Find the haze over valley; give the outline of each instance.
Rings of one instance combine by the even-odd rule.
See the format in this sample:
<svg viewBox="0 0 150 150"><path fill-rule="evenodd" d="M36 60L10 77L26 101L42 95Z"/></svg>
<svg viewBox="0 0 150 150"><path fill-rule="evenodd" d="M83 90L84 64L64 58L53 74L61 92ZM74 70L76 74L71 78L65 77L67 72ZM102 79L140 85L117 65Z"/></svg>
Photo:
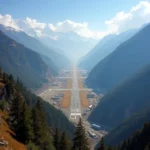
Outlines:
<svg viewBox="0 0 150 150"><path fill-rule="evenodd" d="M15 150L150 150L150 46L150 1L131 0L123 1L116 0L108 2L95 0L93 1L83 0L70 1L68 0L22 1L16 0L12 1L0 0L0 104L0 150L10 149Z"/></svg>

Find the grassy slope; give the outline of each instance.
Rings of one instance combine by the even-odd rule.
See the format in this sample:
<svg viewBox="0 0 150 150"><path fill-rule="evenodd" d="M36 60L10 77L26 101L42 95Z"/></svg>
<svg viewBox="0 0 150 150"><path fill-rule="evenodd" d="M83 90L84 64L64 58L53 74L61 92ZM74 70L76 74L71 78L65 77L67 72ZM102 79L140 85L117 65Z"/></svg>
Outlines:
<svg viewBox="0 0 150 150"><path fill-rule="evenodd" d="M4 140L8 142L8 146L7 148L14 150L27 150L26 146L23 144L19 142L14 138L13 137L14 134L13 131L10 130L7 123L6 122L4 118L7 118L7 114L4 113L0 111L1 120L0 131L0 138L1 140L3 136ZM4 147L0 147L0 150L5 150L5 149Z"/></svg>

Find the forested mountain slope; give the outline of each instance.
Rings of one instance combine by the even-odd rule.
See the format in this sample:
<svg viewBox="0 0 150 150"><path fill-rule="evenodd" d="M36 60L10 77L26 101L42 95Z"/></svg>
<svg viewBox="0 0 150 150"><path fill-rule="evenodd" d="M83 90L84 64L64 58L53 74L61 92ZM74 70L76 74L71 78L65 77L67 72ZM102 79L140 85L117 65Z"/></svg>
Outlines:
<svg viewBox="0 0 150 150"><path fill-rule="evenodd" d="M138 30L134 29L132 30L126 31L118 35L112 34L109 35L105 37L101 40L100 41L89 53L84 56L79 64L80 67L83 68L88 69L89 71L94 68L97 64L109 54L114 51L117 46L118 46L123 42L127 40L134 35L137 31Z"/></svg>
<svg viewBox="0 0 150 150"><path fill-rule="evenodd" d="M87 85L90 87L97 89L102 90L106 92L111 89L115 87L116 85L125 80L132 75L142 67L150 63L150 24L149 24L143 28L137 33L128 40L117 47L114 52L113 52L100 62L96 65L96 66L90 73L86 81Z"/></svg>
<svg viewBox="0 0 150 150"><path fill-rule="evenodd" d="M72 138L74 130L74 126L66 117L62 112L56 109L51 105L50 104L45 102L39 97L38 97L27 90L20 81L20 80L15 81L12 75L9 75L5 73L0 68L0 109L3 111L7 112L8 116L7 121L9 125L9 129L10 127L14 132L13 137L12 137L26 145L27 145L28 149L43 150L54 150L53 137L56 128L60 130L60 134L64 134L69 135L71 139ZM9 145L11 145L13 141L10 141ZM70 139L66 139L64 140L68 140Z"/></svg>
<svg viewBox="0 0 150 150"><path fill-rule="evenodd" d="M110 127L115 127L125 119L126 119L132 115L132 114L137 112L141 110L141 109L145 109L150 106L150 65L149 65L145 67L131 78L119 85L115 88L106 94L100 101L98 105L93 111L89 117L89 120L96 123Z"/></svg>
<svg viewBox="0 0 150 150"><path fill-rule="evenodd" d="M23 44L26 48L27 47L32 50L39 53L40 54L41 54L48 57L54 63L55 67L59 68L60 69L65 67L68 66L69 62L69 61L63 54L58 52L59 51L55 51L55 49L51 48L48 47L43 44L38 40L28 35L24 32L20 31L17 31L12 28L9 28L2 25L0 25L0 30L2 30L5 34L19 43ZM43 60L45 61L44 58Z"/></svg>
<svg viewBox="0 0 150 150"><path fill-rule="evenodd" d="M148 121L149 122L145 122L141 128L129 137L125 140L116 146L114 147L110 146L108 147L106 146L103 138L102 139L100 142L97 150L149 150L150 148L150 122Z"/></svg>
<svg viewBox="0 0 150 150"><path fill-rule="evenodd" d="M133 135L134 133L135 132L141 128L144 124L145 123L150 121L150 107L146 108L143 108L145 109L139 111L136 113L135 113L128 118L124 121L122 122L110 131L106 137L105 138L105 143L108 145L117 145L123 141L124 140Z"/></svg>
<svg viewBox="0 0 150 150"><path fill-rule="evenodd" d="M26 86L30 88L36 88L41 86L42 84L43 83L47 81L46 77L51 77L51 76L56 74L57 72L58 71L50 68L53 68L53 63L48 67L39 54L29 49L13 40L8 37L2 32L0 30L0 65L3 69L5 72L13 74L15 78L19 77L25 85Z"/></svg>
<svg viewBox="0 0 150 150"><path fill-rule="evenodd" d="M132 150L149 150L150 148L150 122L146 122L148 123L145 123L141 129L133 134L132 136L127 139L119 146L118 145L118 149L116 150L125 150L123 149Z"/></svg>

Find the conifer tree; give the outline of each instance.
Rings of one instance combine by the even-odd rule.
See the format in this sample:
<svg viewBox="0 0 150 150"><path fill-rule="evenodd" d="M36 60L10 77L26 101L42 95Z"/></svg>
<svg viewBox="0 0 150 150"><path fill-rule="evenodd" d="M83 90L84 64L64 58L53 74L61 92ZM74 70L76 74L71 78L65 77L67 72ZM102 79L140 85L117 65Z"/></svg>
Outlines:
<svg viewBox="0 0 150 150"><path fill-rule="evenodd" d="M4 71L3 75L3 79L6 84L8 81L8 76Z"/></svg>
<svg viewBox="0 0 150 150"><path fill-rule="evenodd" d="M12 83L8 83L7 85L6 83L6 89L8 97L8 98L12 98L11 97L14 93L14 92L13 84Z"/></svg>
<svg viewBox="0 0 150 150"><path fill-rule="evenodd" d="M22 109L22 113L21 114L22 118L20 120L20 127L19 132L20 130L19 134L20 132L20 138L23 142L27 144L28 143L33 140L33 124L31 118L31 113L26 103L24 102Z"/></svg>
<svg viewBox="0 0 150 150"><path fill-rule="evenodd" d="M0 78L3 78L3 74L1 66L0 69Z"/></svg>
<svg viewBox="0 0 150 150"><path fill-rule="evenodd" d="M17 133L19 126L20 126L19 121L21 120L22 116L21 115L23 103L23 99L19 93L16 98L14 98L11 102L9 114L9 120L11 128Z"/></svg>
<svg viewBox="0 0 150 150"><path fill-rule="evenodd" d="M68 138L65 132L63 132L61 136L60 145L60 150L70 150L70 143Z"/></svg>
<svg viewBox="0 0 150 150"><path fill-rule="evenodd" d="M109 145L108 150L113 150L113 148L114 147L110 146Z"/></svg>
<svg viewBox="0 0 150 150"><path fill-rule="evenodd" d="M52 143L52 139L50 135L46 121L45 114L43 113L43 109L42 104L40 100L37 100L37 102L35 108L33 108L32 115L33 121L33 125L34 139L34 143L38 146L39 146L41 150L53 150L54 148Z"/></svg>
<svg viewBox="0 0 150 150"><path fill-rule="evenodd" d="M10 73L9 77L8 77L11 82L15 81L14 80L12 73L11 75Z"/></svg>
<svg viewBox="0 0 150 150"><path fill-rule="evenodd" d="M106 147L104 143L104 138L102 138L100 142L100 148L99 146L98 150L106 150Z"/></svg>
<svg viewBox="0 0 150 150"><path fill-rule="evenodd" d="M58 129L56 127L55 132L53 139L53 144L56 150L59 150L60 148L60 144L59 146L60 142L60 133Z"/></svg>
<svg viewBox="0 0 150 150"><path fill-rule="evenodd" d="M81 118L80 118L76 128L76 130L74 134L73 143L72 150L89 150L88 139L87 139L85 131Z"/></svg>

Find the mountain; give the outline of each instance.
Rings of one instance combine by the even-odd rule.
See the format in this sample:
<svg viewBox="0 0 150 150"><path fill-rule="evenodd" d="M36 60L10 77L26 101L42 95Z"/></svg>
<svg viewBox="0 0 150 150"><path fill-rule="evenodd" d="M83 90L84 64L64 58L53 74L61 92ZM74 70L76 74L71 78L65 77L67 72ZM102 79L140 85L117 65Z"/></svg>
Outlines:
<svg viewBox="0 0 150 150"><path fill-rule="evenodd" d="M25 85L29 88L36 88L41 86L42 84L43 83L47 81L47 79L45 78L50 77L50 79L52 75L57 73L57 71L53 69L49 69L54 67L52 63L50 67L48 67L39 54L29 49L13 40L8 37L2 32L0 30L0 65L3 69L5 72L13 74L15 78L19 77Z"/></svg>
<svg viewBox="0 0 150 150"><path fill-rule="evenodd" d="M54 47L54 49L47 46L46 46L40 42L40 41L35 38L28 35L24 32L20 31L17 31L12 28L1 25L0 26L0 30L2 30L6 35L19 43L23 44L23 45L32 50L39 53L40 54L41 54L48 57L49 58L50 58L56 67L60 69L65 67L68 66L69 62L69 61L64 54L63 55L61 51L60 54L57 50L57 52L53 51L56 49Z"/></svg>
<svg viewBox="0 0 150 150"><path fill-rule="evenodd" d="M125 150L123 149L128 150L149 150L150 148L150 141L149 143L150 139L150 122L146 122L141 129L137 131L130 137L125 140L119 145L118 144L117 150Z"/></svg>
<svg viewBox="0 0 150 150"><path fill-rule="evenodd" d="M75 58L75 59L80 57L84 55L97 44L97 40L95 39L83 37L79 35L74 32L69 32L65 33L55 32L55 34L52 32L49 34L52 35L54 34L54 38L49 38L48 36L44 36L37 38L45 44L51 47L56 47L56 46L60 49L65 50L64 52L70 59Z"/></svg>
<svg viewBox="0 0 150 150"><path fill-rule="evenodd" d="M114 87L121 82L125 80L132 75L141 68L150 63L150 36L150 24L149 24L143 28L137 33L128 40L121 44L110 54L95 66L90 73L86 81L87 85L90 87L97 89L102 92L106 92Z"/></svg>
<svg viewBox="0 0 150 150"><path fill-rule="evenodd" d="M100 101L96 108L93 111L89 117L89 121L97 123L101 125L103 125L110 128L115 127L133 114L141 110L145 109L145 110L150 107L150 65L148 65L141 70L129 79L122 83L112 90L107 93ZM128 124L123 125L128 127ZM136 117L140 117L140 115Z"/></svg>
<svg viewBox="0 0 150 150"><path fill-rule="evenodd" d="M82 58L79 64L80 67L85 69L90 70L103 59L109 54L114 51L116 47L120 45L120 44L128 39L134 35L137 31L136 29L131 29L133 30L129 30L118 35L112 34L106 36L101 40L100 41L93 49Z"/></svg>
<svg viewBox="0 0 150 150"><path fill-rule="evenodd" d="M13 148L15 150L21 149L22 150L31 149L38 150L36 149L45 150L54 150L53 140L54 132L56 128L61 132L59 133L64 133L71 138L73 137L73 133L75 129L74 125L67 118L62 112L54 107L50 104L34 94L27 90L19 79L15 80L13 76L5 73L0 68L0 116L1 114L0 120L1 124L0 133L1 149L9 148Z"/></svg>
<svg viewBox="0 0 150 150"><path fill-rule="evenodd" d="M141 128L145 124L143 123L150 122L150 108L146 108L148 109L145 109L133 114L133 115L122 122L110 131L105 137L105 143L108 145L116 145L120 144L123 140L125 140L129 137L131 137L134 133L135 132Z"/></svg>

